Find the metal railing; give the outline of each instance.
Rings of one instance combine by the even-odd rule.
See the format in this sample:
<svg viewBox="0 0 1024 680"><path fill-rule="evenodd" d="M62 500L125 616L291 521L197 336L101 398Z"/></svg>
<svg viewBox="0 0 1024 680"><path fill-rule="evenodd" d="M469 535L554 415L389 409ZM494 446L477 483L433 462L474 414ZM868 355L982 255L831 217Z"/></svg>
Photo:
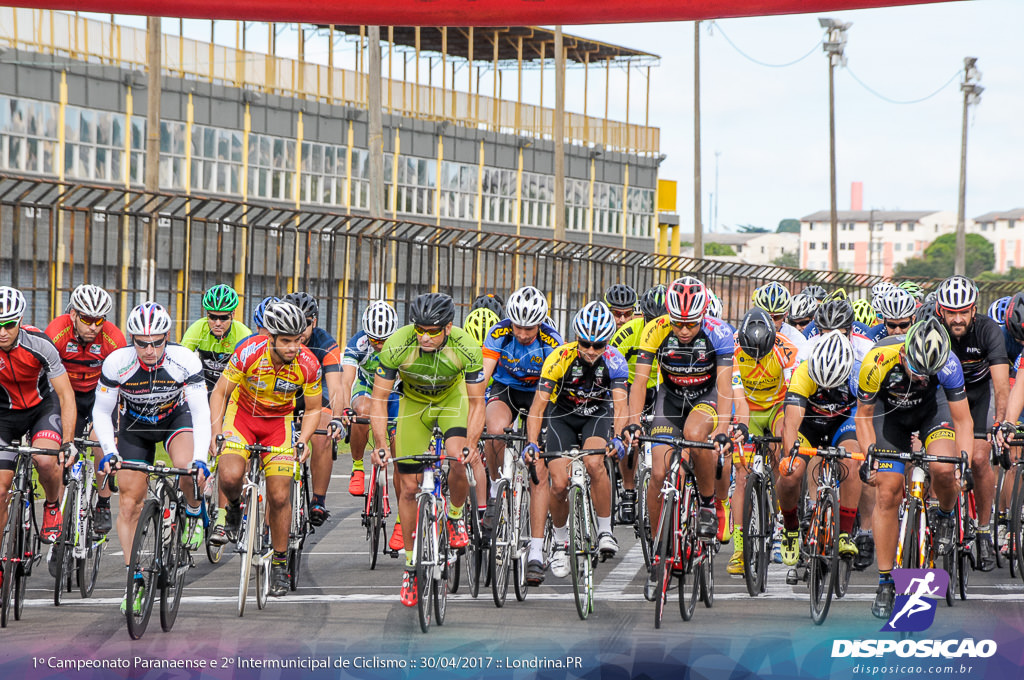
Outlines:
<svg viewBox="0 0 1024 680"><path fill-rule="evenodd" d="M880 276L790 269L685 258L620 248L359 216L328 210L298 209L193 195L161 194L0 174L0 284L18 286L28 297L27 321L42 326L64 310L71 289L84 281L109 289L116 303L112 318L123 324L129 308L150 297L167 306L180 331L201 314L200 295L213 284L229 283L239 291L243 304L238 318L247 322L255 305L265 296L305 289L320 300L320 324L343 341L359 329L360 314L370 300L384 298L395 304L404 321L406 303L421 292L439 291L451 294L462 311L456 318L460 323L472 299L483 291L506 295L519 285L532 284L549 293L552 319L566 332L573 313L613 283L627 282L639 290L689 273L702 279L722 297L726 318L735 321L747 310L755 287L778 280L795 292L814 282L829 289L843 288L852 296L866 297ZM981 305L1024 288L1019 282L981 282Z"/></svg>

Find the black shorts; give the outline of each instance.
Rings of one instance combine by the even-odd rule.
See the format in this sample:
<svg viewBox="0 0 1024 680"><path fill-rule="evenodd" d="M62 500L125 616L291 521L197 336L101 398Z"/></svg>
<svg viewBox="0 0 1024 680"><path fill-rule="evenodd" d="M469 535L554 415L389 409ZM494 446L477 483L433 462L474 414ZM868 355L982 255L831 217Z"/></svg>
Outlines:
<svg viewBox="0 0 1024 680"><path fill-rule="evenodd" d="M554 404L548 406L544 419L547 430L544 450L550 452L565 451L577 446L581 446L588 438L599 437L607 441L611 434L613 423L611 408L604 406L594 413L588 415L584 415L567 410Z"/></svg>
<svg viewBox="0 0 1024 680"><path fill-rule="evenodd" d="M717 425L717 408L716 387L713 383L708 389L693 400L681 400L677 397L672 395L664 388L658 390L654 408L654 418L650 430L651 436L667 435L676 438L682 438L685 421L693 411L697 410L715 416L715 424L713 428Z"/></svg>
<svg viewBox="0 0 1024 680"><path fill-rule="evenodd" d="M990 418L992 397L991 390L991 378L977 383L966 385L967 399L973 421L974 439L986 439L992 422Z"/></svg>
<svg viewBox="0 0 1024 680"><path fill-rule="evenodd" d="M932 440L943 439L955 440L954 432L947 400L943 391L938 389L934 400L912 409L894 410L887 413L876 412L873 422L876 436L876 447L906 452L911 451L911 432L917 432L919 439L926 448ZM877 470L903 473L906 465L900 461L885 461L879 460Z"/></svg>
<svg viewBox="0 0 1024 680"><path fill-rule="evenodd" d="M514 420L517 415L525 419L528 415L535 396L535 392L516 389L498 382L494 382L491 386L487 400L487 404L493 401L499 401L507 405L512 413Z"/></svg>
<svg viewBox="0 0 1024 680"><path fill-rule="evenodd" d="M19 445L22 437L29 435L30 445L38 438L45 438L61 444L63 432L59 398L52 392L36 406L26 409L0 411L0 445ZM10 452L0 452L0 470L14 470L16 454Z"/></svg>
<svg viewBox="0 0 1024 680"><path fill-rule="evenodd" d="M75 399L77 415L75 429L75 437L80 438L86 436L87 426L91 424L93 406L94 406L96 392L93 390L85 392L75 392Z"/></svg>
<svg viewBox="0 0 1024 680"><path fill-rule="evenodd" d="M180 433L192 431L192 421L190 412L185 404L181 404L168 415L156 423L148 423L122 415L118 432L117 448L120 456L125 460L137 461L153 464L157 443L162 443L166 448L173 437Z"/></svg>

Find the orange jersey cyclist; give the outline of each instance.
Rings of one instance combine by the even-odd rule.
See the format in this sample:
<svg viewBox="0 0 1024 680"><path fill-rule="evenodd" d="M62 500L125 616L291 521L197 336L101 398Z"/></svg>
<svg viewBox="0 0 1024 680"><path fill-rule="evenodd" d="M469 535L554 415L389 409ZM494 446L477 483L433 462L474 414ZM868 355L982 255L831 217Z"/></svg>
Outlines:
<svg viewBox="0 0 1024 680"><path fill-rule="evenodd" d="M320 364L311 351L302 344L301 336L308 326L302 310L290 303L284 301L269 304L264 313L264 325L271 335L250 337L236 348L213 391L210 400L213 437L223 433L226 440L245 445L256 444L287 448L292 442L292 424L296 395L302 392L305 409L295 447L295 454L303 463L311 453L308 444L320 421L322 391ZM266 482L271 540L274 551L271 574L270 595L283 596L289 589L287 550L291 517L290 495L294 456L289 453L269 453L261 455ZM222 545L228 540L225 533L226 507L229 502L237 507L248 453L238 449L225 449L221 454L218 469L221 499L211 542Z"/></svg>

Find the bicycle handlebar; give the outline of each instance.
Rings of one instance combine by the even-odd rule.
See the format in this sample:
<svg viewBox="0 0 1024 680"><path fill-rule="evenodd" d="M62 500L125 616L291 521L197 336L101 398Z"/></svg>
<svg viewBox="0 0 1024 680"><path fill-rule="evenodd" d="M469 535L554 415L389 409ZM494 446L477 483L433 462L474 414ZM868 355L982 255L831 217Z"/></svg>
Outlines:
<svg viewBox="0 0 1024 680"><path fill-rule="evenodd" d="M705 441L704 442L692 441L680 438L657 437L647 436L638 436L637 440L643 442L648 442L654 444L665 445L680 449L685 448L694 448L712 450L717 446L713 442Z"/></svg>
<svg viewBox="0 0 1024 680"><path fill-rule="evenodd" d="M867 459L875 458L883 460L908 461L919 464L924 462L946 464L961 465L966 464L966 455L956 456L939 456L925 453L923 450L918 452L906 452L887 449L881 449L873 448L868 454Z"/></svg>

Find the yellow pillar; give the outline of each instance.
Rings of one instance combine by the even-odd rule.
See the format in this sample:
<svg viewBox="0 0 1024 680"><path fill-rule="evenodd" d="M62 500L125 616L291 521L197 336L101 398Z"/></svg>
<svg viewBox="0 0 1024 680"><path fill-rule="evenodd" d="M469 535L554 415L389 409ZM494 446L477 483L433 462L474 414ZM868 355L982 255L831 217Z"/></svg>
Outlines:
<svg viewBox="0 0 1024 680"><path fill-rule="evenodd" d="M440 226L440 212L441 194L442 172L442 166L444 155L444 147L443 134L438 133L437 154L435 180L435 196L434 207L436 224Z"/></svg>

